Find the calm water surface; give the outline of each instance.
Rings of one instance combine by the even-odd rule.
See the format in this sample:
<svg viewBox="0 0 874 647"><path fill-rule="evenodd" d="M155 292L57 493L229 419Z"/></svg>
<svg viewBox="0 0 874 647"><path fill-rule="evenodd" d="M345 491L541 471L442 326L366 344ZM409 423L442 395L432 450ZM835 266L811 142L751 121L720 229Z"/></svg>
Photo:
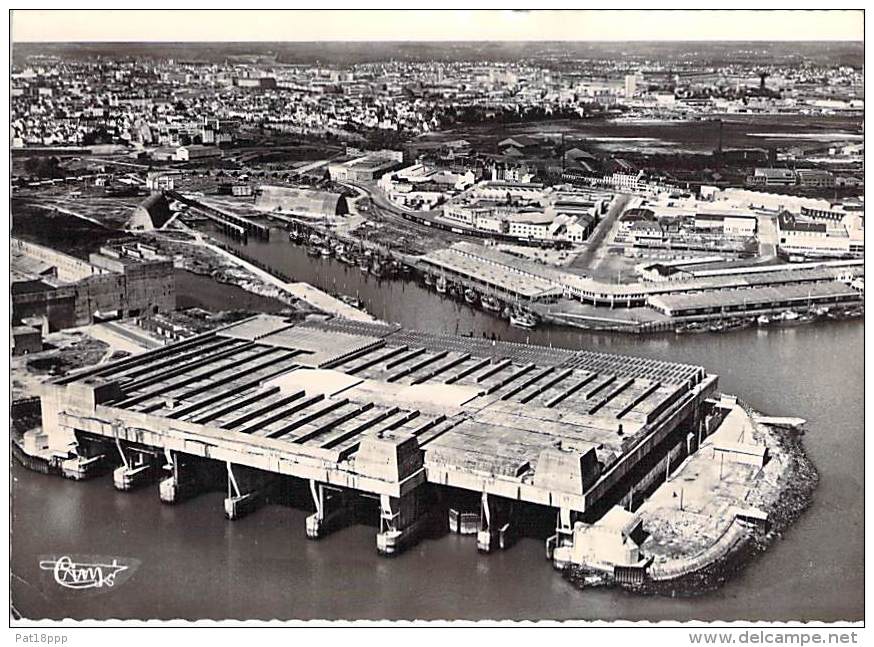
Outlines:
<svg viewBox="0 0 874 647"><path fill-rule="evenodd" d="M565 582L545 559L543 541L524 539L505 552L481 557L472 538L451 535L423 542L393 560L377 556L374 527L352 526L314 543L304 533L305 510L270 505L233 524L223 518L221 493L206 494L178 506L160 505L156 486L131 493L116 492L109 477L81 483L40 475L13 465L13 602L27 617L124 618L370 618L746 620L858 620L863 618L864 547L863 542L863 322L857 321L768 330L751 329L723 335L636 337L561 330L528 332L512 329L493 318L406 282L380 281L337 263L310 258L277 235L270 243L251 243L246 250L300 280L362 297L371 312L384 319L435 332L495 334L507 339L631 354L701 364L719 375L721 388L774 415L800 415L810 422L804 443L823 477L811 508L770 551L717 592L693 599L643 598L616 591L578 591ZM69 553L129 557L142 562L135 574L118 588L97 596L61 595L38 567L39 556ZM212 285L214 292L203 299L220 299L226 286Z"/></svg>

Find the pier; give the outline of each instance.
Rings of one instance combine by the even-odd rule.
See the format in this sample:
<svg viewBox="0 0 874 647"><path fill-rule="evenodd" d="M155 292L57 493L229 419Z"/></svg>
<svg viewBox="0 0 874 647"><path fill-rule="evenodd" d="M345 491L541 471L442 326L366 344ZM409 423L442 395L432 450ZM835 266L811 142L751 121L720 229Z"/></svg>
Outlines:
<svg viewBox="0 0 874 647"><path fill-rule="evenodd" d="M269 240L269 227L256 222L250 219L199 201L192 197L176 191L167 191L166 195L171 199L187 205L205 216L219 225L226 234L236 239L245 241L250 234L262 240Z"/></svg>

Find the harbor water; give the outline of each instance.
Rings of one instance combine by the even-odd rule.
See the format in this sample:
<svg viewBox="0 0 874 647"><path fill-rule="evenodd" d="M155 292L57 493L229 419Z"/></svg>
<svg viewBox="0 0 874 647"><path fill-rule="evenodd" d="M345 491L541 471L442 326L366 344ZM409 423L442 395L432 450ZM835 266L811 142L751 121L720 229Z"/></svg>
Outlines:
<svg viewBox="0 0 874 647"><path fill-rule="evenodd" d="M559 576L545 558L543 541L526 537L507 551L480 556L472 538L453 535L423 541L394 560L376 554L375 527L354 525L315 542L305 539L305 510L272 505L234 523L224 520L221 493L206 494L174 507L158 502L157 486L129 493L116 492L109 477L78 483L13 467L12 591L15 610L27 617L121 618L446 619L856 620L863 618L864 546L863 321L832 321L797 327L741 330L725 334L636 336L553 329L519 330L498 319L410 282L381 280L333 260L309 257L277 231L270 242L249 242L245 252L297 280L360 298L371 313L382 319L433 332L494 336L508 340L630 354L700 364L719 375L721 390L737 395L767 414L799 416L809 420L804 443L822 478L811 507L768 551L719 590L696 598L644 598L613 590L577 590ZM62 592L38 565L45 555L98 555L138 560L139 566L127 582L99 593ZM196 284L203 303L221 303L232 286L206 282Z"/></svg>

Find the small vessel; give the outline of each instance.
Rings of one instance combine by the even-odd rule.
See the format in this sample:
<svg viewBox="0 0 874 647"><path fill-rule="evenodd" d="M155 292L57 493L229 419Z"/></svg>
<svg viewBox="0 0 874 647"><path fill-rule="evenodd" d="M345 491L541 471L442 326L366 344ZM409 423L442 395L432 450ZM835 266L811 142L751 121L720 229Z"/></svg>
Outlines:
<svg viewBox="0 0 874 647"><path fill-rule="evenodd" d="M483 308L488 311L495 312L501 312L501 305L499 301L495 298L489 295L485 295L481 298L480 302Z"/></svg>
<svg viewBox="0 0 874 647"><path fill-rule="evenodd" d="M436 279L435 287L436 291L440 294L446 294L447 290L447 282L445 277L441 276Z"/></svg>
<svg viewBox="0 0 874 647"><path fill-rule="evenodd" d="M790 310L783 313L775 322L779 325L787 326L792 325L796 325L802 323L802 316L794 311Z"/></svg>
<svg viewBox="0 0 874 647"><path fill-rule="evenodd" d="M383 265L378 259L374 260L369 269L370 273L380 279L383 275Z"/></svg>
<svg viewBox="0 0 874 647"><path fill-rule="evenodd" d="M467 304L472 304L476 303L477 299L477 293L473 289L467 288L464 292L464 298Z"/></svg>
<svg viewBox="0 0 874 647"><path fill-rule="evenodd" d="M346 295L339 295L339 300L348 305L354 308L360 308L362 304L359 298Z"/></svg>
<svg viewBox="0 0 874 647"><path fill-rule="evenodd" d="M434 281L434 280L431 274L425 272L424 276L423 281L424 279L424 285L429 287L433 285Z"/></svg>
<svg viewBox="0 0 874 647"><path fill-rule="evenodd" d="M674 331L679 334L700 333L711 331L711 327L701 322L691 322L678 326Z"/></svg>
<svg viewBox="0 0 874 647"><path fill-rule="evenodd" d="M724 332L744 329L750 327L753 323L754 320L750 318L741 318L739 319L735 319L728 322L723 326L722 331Z"/></svg>
<svg viewBox="0 0 874 647"><path fill-rule="evenodd" d="M516 308L511 312L509 320L511 326L529 329L536 327L537 323L537 317L532 313L524 310L520 308Z"/></svg>
<svg viewBox="0 0 874 647"><path fill-rule="evenodd" d="M307 245L307 254L312 257L316 257L320 256L321 252L321 248L316 245Z"/></svg>
<svg viewBox="0 0 874 647"><path fill-rule="evenodd" d="M770 324L771 322L771 318L766 315L763 314L756 318L756 322L758 326L766 326Z"/></svg>
<svg viewBox="0 0 874 647"><path fill-rule="evenodd" d="M332 254L332 250L328 247L326 246L321 248L320 253L321 257L330 257Z"/></svg>
<svg viewBox="0 0 874 647"><path fill-rule="evenodd" d="M366 273L369 271L370 267L369 259L365 257L362 257L359 262L359 268L362 273Z"/></svg>

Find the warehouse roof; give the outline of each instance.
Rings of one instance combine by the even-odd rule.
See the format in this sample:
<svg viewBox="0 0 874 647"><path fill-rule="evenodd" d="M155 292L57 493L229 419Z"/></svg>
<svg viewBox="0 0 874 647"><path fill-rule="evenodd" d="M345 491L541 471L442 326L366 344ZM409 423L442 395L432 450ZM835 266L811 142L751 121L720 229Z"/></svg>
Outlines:
<svg viewBox="0 0 874 647"><path fill-rule="evenodd" d="M291 212L303 215L341 215L348 212L345 197L337 193L301 188L270 185L262 185L260 188L261 192L256 199L255 205L257 209L272 211L278 210Z"/></svg>

